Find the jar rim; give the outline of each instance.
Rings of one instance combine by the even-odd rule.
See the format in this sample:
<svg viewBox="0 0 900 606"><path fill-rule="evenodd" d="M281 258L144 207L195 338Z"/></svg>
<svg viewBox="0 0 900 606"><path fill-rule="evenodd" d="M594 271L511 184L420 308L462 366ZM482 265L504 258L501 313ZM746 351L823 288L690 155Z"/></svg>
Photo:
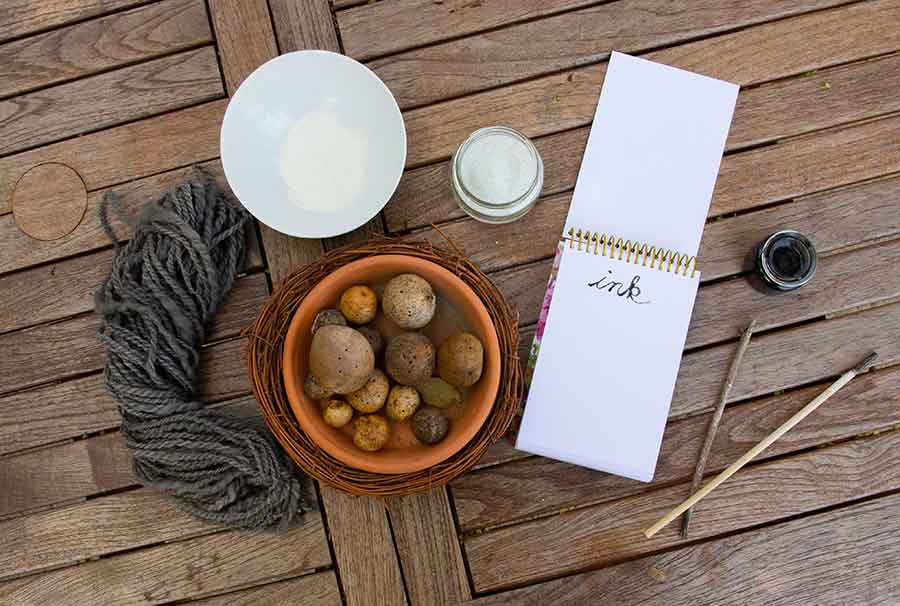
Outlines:
<svg viewBox="0 0 900 606"><path fill-rule="evenodd" d="M454 152L451 165L453 182L464 194L483 206L498 210L517 206L534 195L535 188L542 184L542 161L538 152L532 141L522 133L510 127L496 125L481 128L473 132ZM521 195L508 201L499 203L487 200L480 197L467 187L460 173L461 162L472 143L488 135L500 133L513 137L524 145L535 168L532 181Z"/></svg>

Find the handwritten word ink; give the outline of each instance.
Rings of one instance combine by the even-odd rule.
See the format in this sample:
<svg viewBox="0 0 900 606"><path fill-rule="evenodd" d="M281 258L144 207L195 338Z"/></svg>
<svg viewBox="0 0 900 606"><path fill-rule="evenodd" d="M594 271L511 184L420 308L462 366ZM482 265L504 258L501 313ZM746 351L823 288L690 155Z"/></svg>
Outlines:
<svg viewBox="0 0 900 606"><path fill-rule="evenodd" d="M640 280L640 276L635 275L627 286L623 283L612 278L613 270L608 270L608 275L603 277L599 280L593 282L589 282L587 286L601 292L609 293L637 304L646 304L651 302L645 299L641 299L642 290L638 285Z"/></svg>

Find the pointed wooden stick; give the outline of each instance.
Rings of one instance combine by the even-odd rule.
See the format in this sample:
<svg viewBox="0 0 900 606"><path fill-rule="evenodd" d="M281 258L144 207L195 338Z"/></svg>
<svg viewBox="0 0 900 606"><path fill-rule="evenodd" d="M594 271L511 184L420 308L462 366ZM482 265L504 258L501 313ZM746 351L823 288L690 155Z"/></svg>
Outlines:
<svg viewBox="0 0 900 606"><path fill-rule="evenodd" d="M741 361L749 345L751 336L756 323L754 318L749 324L742 335L737 349L734 355L721 392L720 397L709 423L705 439L698 460L693 477L690 492L694 493L699 487L703 477L710 451L715 439L729 393L736 378ZM684 514L682 519L681 534L682 538L686 540L693 509L688 509Z"/></svg>
<svg viewBox="0 0 900 606"><path fill-rule="evenodd" d="M653 525L644 531L645 537L650 538L729 478L751 460L791 429L848 383L858 374L868 369L877 359L877 353L872 353L859 364L846 372L813 400L726 469Z"/></svg>

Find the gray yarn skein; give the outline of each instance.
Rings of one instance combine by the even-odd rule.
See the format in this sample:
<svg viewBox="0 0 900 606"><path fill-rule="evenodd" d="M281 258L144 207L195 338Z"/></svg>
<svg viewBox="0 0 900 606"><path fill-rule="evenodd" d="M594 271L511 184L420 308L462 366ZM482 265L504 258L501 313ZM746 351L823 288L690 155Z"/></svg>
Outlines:
<svg viewBox="0 0 900 606"><path fill-rule="evenodd" d="M249 421L209 408L195 398L196 373L206 325L230 289L243 257L246 212L229 202L215 183L197 170L192 178L170 189L160 200L146 206L137 221L130 241L122 246L107 220L110 197L103 198L99 220L117 250L109 277L95 295L95 308L103 323L98 334L107 351L105 374L106 388L119 404L125 441L133 454L135 474L143 482L173 496L180 507L205 520L241 528L280 528L296 524L309 506L303 496L302 483L287 458L265 430Z"/></svg>

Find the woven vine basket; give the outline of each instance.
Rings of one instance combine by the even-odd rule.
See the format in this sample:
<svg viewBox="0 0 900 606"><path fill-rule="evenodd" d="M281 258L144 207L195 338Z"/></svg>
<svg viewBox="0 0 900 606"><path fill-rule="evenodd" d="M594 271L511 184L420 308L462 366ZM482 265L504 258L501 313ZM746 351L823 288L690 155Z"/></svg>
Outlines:
<svg viewBox="0 0 900 606"><path fill-rule="evenodd" d="M248 371L255 395L269 429L294 462L311 477L349 493L374 496L398 496L424 491L443 485L471 468L494 442L501 438L509 428L522 397L523 383L522 371L517 352L517 317L489 278L470 260L461 253L449 251L425 242L379 240L361 245L353 245L334 250L318 261L299 269L283 281L263 306L254 322L246 330ZM474 438L450 458L432 467L413 473L383 475L348 467L316 445L302 429L293 415L282 380L282 355L286 333L298 305L320 280L338 268L362 258L380 254L397 254L419 257L447 268L469 285L484 304L496 328L502 363L500 385L491 413Z"/></svg>

